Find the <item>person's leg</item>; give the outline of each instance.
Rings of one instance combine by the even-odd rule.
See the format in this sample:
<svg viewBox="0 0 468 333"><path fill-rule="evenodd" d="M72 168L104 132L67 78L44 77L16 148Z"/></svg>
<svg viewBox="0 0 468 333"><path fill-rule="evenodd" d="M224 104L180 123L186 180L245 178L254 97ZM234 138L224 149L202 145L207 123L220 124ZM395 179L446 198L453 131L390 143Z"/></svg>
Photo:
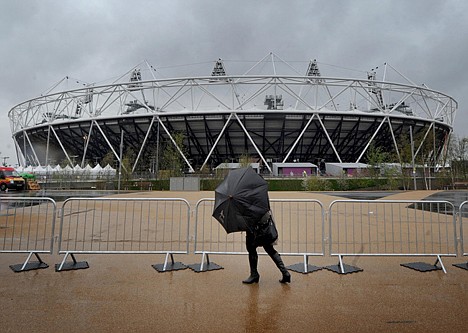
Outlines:
<svg viewBox="0 0 468 333"><path fill-rule="evenodd" d="M274 249L273 245L265 245L267 246L263 246L265 250L269 255L272 259L282 274L282 279L278 281L282 283L290 283L291 281L291 276L289 272L286 268L283 262L279 253Z"/></svg>
<svg viewBox="0 0 468 333"><path fill-rule="evenodd" d="M256 249L255 240L254 236L249 233L247 233L246 240L246 247L249 254L248 256L249 260L250 271L250 275L247 279L242 281L243 283L247 284L258 283L259 281L259 274L257 269L258 261L258 255Z"/></svg>

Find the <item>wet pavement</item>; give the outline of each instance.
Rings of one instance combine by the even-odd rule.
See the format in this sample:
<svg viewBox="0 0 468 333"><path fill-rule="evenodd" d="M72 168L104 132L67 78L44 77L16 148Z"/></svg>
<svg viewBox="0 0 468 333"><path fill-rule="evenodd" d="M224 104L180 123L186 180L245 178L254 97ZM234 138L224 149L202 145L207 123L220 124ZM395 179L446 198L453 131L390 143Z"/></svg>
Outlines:
<svg viewBox="0 0 468 333"><path fill-rule="evenodd" d="M320 192L320 193L329 195L333 196L337 196L344 199L363 200L375 200L383 198L391 194L399 193L403 193L399 191L393 191L391 192L385 191L334 191L332 192Z"/></svg>
<svg viewBox="0 0 468 333"><path fill-rule="evenodd" d="M462 190L457 191L453 190L455 191L441 191L433 194L427 197L426 200L443 200L451 202L454 206L459 207L462 202L468 201L468 191Z"/></svg>
<svg viewBox="0 0 468 333"><path fill-rule="evenodd" d="M2 253L0 259L0 332L465 332L468 309L468 271L452 266L453 263L467 262L466 258L444 257L447 275L440 270L422 273L400 266L401 263L416 261L434 262L434 258L358 257L347 257L347 263L363 268L363 272L341 275L323 269L313 273L303 274L292 272L292 283L286 286L279 283L280 274L268 256L259 256L260 284L244 285L240 282L248 275L247 256L214 255L209 258L224 268L220 270L197 273L189 269L159 273L150 265L164 262L164 255L77 255L77 260L85 260L91 265L89 269L56 273L53 266L63 258L58 255L43 255L50 268L14 274L9 265L24 262L26 255ZM192 203L203 197L213 197L213 192L144 192L118 195L132 197L184 197ZM287 192L271 192L271 198L316 198L326 205L340 197L337 192L333 196L321 193ZM389 192L388 199L422 199L442 193L437 191ZM309 263L321 267L337 263L337 257L310 257ZM175 255L176 260L186 264L199 263L202 255ZM286 265L301 262L301 257L283 257Z"/></svg>
<svg viewBox="0 0 468 333"><path fill-rule="evenodd" d="M376 200L385 198L391 195L399 194L404 193L409 193L402 191L391 191L393 192L385 191L338 191L336 192L321 192L319 193L335 196L341 197L346 199L365 200ZM422 200L431 200L438 201L443 200L448 201L458 207L463 202L468 200L468 191L464 190L449 190L445 191L431 191L430 194Z"/></svg>
<svg viewBox="0 0 468 333"><path fill-rule="evenodd" d="M94 190L50 190L28 191L16 191L12 190L7 192L0 192L0 197L46 197L51 198L56 201L63 201L67 199L73 197L100 197L118 194L118 191ZM127 193L122 191L121 193Z"/></svg>

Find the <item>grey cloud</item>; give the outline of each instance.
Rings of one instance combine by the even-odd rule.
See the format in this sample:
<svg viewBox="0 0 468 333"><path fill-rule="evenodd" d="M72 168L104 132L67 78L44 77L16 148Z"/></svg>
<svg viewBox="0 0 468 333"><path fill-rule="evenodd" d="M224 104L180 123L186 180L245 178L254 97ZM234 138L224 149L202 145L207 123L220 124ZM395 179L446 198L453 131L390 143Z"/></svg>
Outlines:
<svg viewBox="0 0 468 333"><path fill-rule="evenodd" d="M15 155L6 113L13 105L38 95L63 77L68 76L88 82L97 82L120 75L145 59L155 66L166 67L173 65L214 61L218 57L234 60L259 60L271 51L288 61L305 61L297 67L305 67L308 60L315 57L321 62L364 71L387 62L417 83L426 83L430 88L450 94L460 102L455 131L462 136L468 136L468 118L466 114L468 84L466 73L468 68L466 36L468 32L466 16L468 5L466 1L407 0L307 1L184 1L180 0L156 1L50 1L3 1L0 13L0 58L2 62L0 69L0 110L1 122L0 139L9 143L8 155ZM183 73L186 68L166 69L164 73ZM324 66L321 71L325 74L332 68Z"/></svg>

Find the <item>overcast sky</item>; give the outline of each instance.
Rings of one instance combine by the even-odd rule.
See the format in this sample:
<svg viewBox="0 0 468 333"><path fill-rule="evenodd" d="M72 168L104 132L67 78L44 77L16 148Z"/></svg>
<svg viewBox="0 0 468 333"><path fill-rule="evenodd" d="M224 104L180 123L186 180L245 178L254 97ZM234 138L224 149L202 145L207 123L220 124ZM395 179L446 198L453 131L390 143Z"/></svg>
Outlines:
<svg viewBox="0 0 468 333"><path fill-rule="evenodd" d="M454 129L457 136L468 137L468 0L307 0L303 1L183 0L94 0L18 1L0 0L0 157L9 156L8 164L16 164L16 157L7 113L14 105L39 95L65 76L76 78L88 83L101 81L122 74L145 60L157 67L213 61L219 58L246 61L259 60L271 52L288 61L316 59L320 62L365 71L387 62L418 84L424 83L432 89L444 92L458 100L459 106Z"/></svg>

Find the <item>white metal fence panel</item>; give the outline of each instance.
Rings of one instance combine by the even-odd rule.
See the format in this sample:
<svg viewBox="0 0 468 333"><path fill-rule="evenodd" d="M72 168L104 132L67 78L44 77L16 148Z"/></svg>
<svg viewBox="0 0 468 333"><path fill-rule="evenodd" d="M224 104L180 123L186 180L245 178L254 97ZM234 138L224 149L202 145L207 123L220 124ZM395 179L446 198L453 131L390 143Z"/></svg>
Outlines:
<svg viewBox="0 0 468 333"><path fill-rule="evenodd" d="M455 210L453 205L449 202L443 201L412 201L404 200L400 201L388 200L336 200L331 203L329 209L329 241L330 255L405 255L412 256L421 255L456 256L457 250Z"/></svg>
<svg viewBox="0 0 468 333"><path fill-rule="evenodd" d="M49 198L13 197L2 197L0 200L0 252L7 252L26 253L30 252L51 254L53 250L53 238L56 209L56 205L55 201Z"/></svg>
<svg viewBox="0 0 468 333"><path fill-rule="evenodd" d="M468 225L462 225L468 221L468 201L464 201L466 202L461 203L459 209L459 213L460 233L460 237L461 251L463 256L468 256L468 248L466 248L465 243L467 239L468 241Z"/></svg>
<svg viewBox="0 0 468 333"><path fill-rule="evenodd" d="M70 198L63 202L60 226L59 243L59 254L66 254L64 260L57 270L62 270L66 257L70 254L84 253L105 254L145 254L163 253L168 254L189 254L189 233L190 205L185 199L173 198ZM167 255L164 270L167 266Z"/></svg>
<svg viewBox="0 0 468 333"><path fill-rule="evenodd" d="M10 266L13 271L17 272L49 267L38 255L42 253L52 254L54 242L54 233L56 213L56 205L55 201L49 198L17 197L2 197L0 200L0 253L30 253L24 263ZM29 262L33 254L39 260L36 262Z"/></svg>
<svg viewBox="0 0 468 333"><path fill-rule="evenodd" d="M276 226L278 230L279 238L275 247L282 255L324 255L323 239L324 227L324 216L322 204L318 201L305 199L271 199L270 204ZM247 254L245 246L245 233L241 232L227 234L221 224L212 217L214 205L214 199L201 199L197 204L196 208L195 253L230 254Z"/></svg>

